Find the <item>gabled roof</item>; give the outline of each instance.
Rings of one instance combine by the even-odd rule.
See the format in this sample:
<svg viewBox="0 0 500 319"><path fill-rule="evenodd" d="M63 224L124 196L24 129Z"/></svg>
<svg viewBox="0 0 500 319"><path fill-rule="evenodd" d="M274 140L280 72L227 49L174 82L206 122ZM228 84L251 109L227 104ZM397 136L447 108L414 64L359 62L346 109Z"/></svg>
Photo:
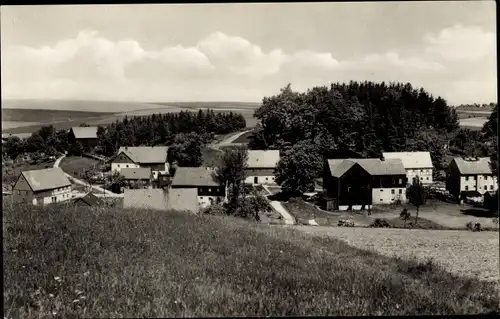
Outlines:
<svg viewBox="0 0 500 319"><path fill-rule="evenodd" d="M66 187L71 185L71 183L61 168L58 167L54 168L50 168L35 170L24 171L21 173L24 177L31 188L34 192L54 189L62 187Z"/></svg>
<svg viewBox="0 0 500 319"><path fill-rule="evenodd" d="M464 175L490 174L492 173L489 163L490 163L490 157L485 157L479 158L476 160L466 160L460 157L456 157L452 160L454 160L460 173Z"/></svg>
<svg viewBox="0 0 500 319"><path fill-rule="evenodd" d="M430 152L386 152L382 155L387 159L401 159L402 162L405 169L417 169L432 168L433 166L431 158Z"/></svg>
<svg viewBox="0 0 500 319"><path fill-rule="evenodd" d="M356 164L358 164L364 169L372 176L395 175L406 175L406 172L402 162L400 159L396 159L384 160L369 158L371 159L332 159L328 160L328 163L331 174L335 177L340 177L346 173L350 168Z"/></svg>
<svg viewBox="0 0 500 319"><path fill-rule="evenodd" d="M119 147L118 154L124 152L128 157L136 163L148 164L165 163L167 159L168 147L166 146L156 146L152 147L146 146L140 146L136 147Z"/></svg>
<svg viewBox="0 0 500 319"><path fill-rule="evenodd" d="M99 206L104 205L104 201L103 200L97 197L91 192L90 192L85 195L85 196L77 198L74 201L76 202L80 200L86 203L90 206Z"/></svg>
<svg viewBox="0 0 500 319"><path fill-rule="evenodd" d="M97 139L97 131L98 127L97 126L94 126L90 127L72 127L71 129L76 139Z"/></svg>
<svg viewBox="0 0 500 319"><path fill-rule="evenodd" d="M248 150L248 159L247 163L249 168L275 168L280 160L280 155L279 150Z"/></svg>
<svg viewBox="0 0 500 319"><path fill-rule="evenodd" d="M214 169L206 167L177 167L171 186L220 186L213 178Z"/></svg>
<svg viewBox="0 0 500 319"><path fill-rule="evenodd" d="M127 180L138 180L140 179L145 180L149 180L151 177L151 168L147 167L148 168L122 168L120 171L120 175L121 175Z"/></svg>

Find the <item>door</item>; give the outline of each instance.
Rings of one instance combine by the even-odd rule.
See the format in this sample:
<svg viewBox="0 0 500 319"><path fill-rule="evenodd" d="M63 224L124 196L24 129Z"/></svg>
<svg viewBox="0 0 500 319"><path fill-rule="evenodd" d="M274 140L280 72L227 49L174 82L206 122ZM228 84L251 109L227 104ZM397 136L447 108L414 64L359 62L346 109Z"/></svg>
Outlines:
<svg viewBox="0 0 500 319"><path fill-rule="evenodd" d="M258 177L254 177L254 184L258 184Z"/></svg>

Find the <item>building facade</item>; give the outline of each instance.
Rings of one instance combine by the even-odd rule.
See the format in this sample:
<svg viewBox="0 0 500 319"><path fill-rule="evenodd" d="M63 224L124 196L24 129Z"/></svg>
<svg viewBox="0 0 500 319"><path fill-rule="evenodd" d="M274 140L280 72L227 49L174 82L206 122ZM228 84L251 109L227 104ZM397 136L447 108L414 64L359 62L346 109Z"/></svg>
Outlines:
<svg viewBox="0 0 500 319"><path fill-rule="evenodd" d="M419 179L422 184L433 184L433 173L434 169L431 158L430 152L384 152L382 156L386 159L400 159L402 162L406 172L408 184L412 184L414 179Z"/></svg>
<svg viewBox="0 0 500 319"><path fill-rule="evenodd" d="M64 173L61 168L49 168L39 170L23 171L17 180L13 188L12 196L15 203L23 203L35 205L44 205L64 202L72 199L72 190L71 183Z"/></svg>
<svg viewBox="0 0 500 319"><path fill-rule="evenodd" d="M217 183L213 177L214 169L206 167L178 167L172 180L170 188L175 190L184 189L196 189L197 197L197 203L200 208L205 208L212 204L222 203L227 201L227 191L225 186Z"/></svg>
<svg viewBox="0 0 500 319"><path fill-rule="evenodd" d="M143 146L137 147L120 147L120 148L116 156L111 162L111 171L120 171L124 168L150 168L153 175L153 180L157 179L159 174L166 175L164 174L169 174L169 164L167 160L168 151L168 147L162 146L155 146L153 147Z"/></svg>
<svg viewBox="0 0 500 319"><path fill-rule="evenodd" d="M448 167L446 179L446 189L454 196L458 199L463 199L465 193L472 194L474 191L483 196L488 191L496 191L498 188L498 183L497 176L493 175L490 166L490 160L488 157L478 158L468 158L454 157Z"/></svg>
<svg viewBox="0 0 500 319"><path fill-rule="evenodd" d="M329 210L354 210L371 209L372 205L383 204L405 203L407 201L406 194L407 179L405 170L400 159L385 160L375 159L333 159L326 161L323 176L323 188L325 189L328 200L326 205Z"/></svg>
<svg viewBox="0 0 500 319"><path fill-rule="evenodd" d="M279 150L249 150L248 153L247 169L246 170L247 176L245 180L245 183L254 185L259 184L275 184L275 178L274 171L280 159L280 155Z"/></svg>

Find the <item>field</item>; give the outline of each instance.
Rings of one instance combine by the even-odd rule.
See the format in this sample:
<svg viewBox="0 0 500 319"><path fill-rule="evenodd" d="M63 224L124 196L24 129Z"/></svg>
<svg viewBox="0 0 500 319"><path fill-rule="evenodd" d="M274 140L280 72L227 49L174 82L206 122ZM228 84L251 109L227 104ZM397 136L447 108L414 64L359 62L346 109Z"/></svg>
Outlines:
<svg viewBox="0 0 500 319"><path fill-rule="evenodd" d="M302 226L300 230L311 234L328 236L334 238L343 240L350 245L363 249L372 249L381 254L391 257L410 258L415 257L419 259L431 258L437 263L456 275L473 277L496 282L497 286L500 278L499 269L499 237L498 232L475 232L444 230L422 230L418 229L412 230L371 228L341 228Z"/></svg>
<svg viewBox="0 0 500 319"><path fill-rule="evenodd" d="M86 169L90 169L100 162L96 160L91 158L86 157L74 156L69 157L64 157L61 161L60 166L62 170L68 174L80 179L84 177L84 172Z"/></svg>
<svg viewBox="0 0 500 319"><path fill-rule="evenodd" d="M2 133L10 133L15 134L36 132L41 126L52 124L58 129L65 129L85 123L91 125L106 125L122 119L126 116L138 116L185 111L195 111L210 108L217 112L231 112L241 113L247 121L247 127L255 127L256 121L253 117L254 110L260 105L258 103L218 102L190 102L156 103L113 102L91 101L52 101L30 100L4 100L2 104L2 126Z"/></svg>
<svg viewBox="0 0 500 319"><path fill-rule="evenodd" d="M63 317L176 317L199 316L408 315L489 313L499 310L498 292L494 283L452 275L433 263L402 260L351 247L339 239L311 235L277 226L266 226L226 217L202 216L172 212L165 212L93 209L60 206L42 210L33 208L15 209L4 207L3 222L4 256L4 317L36 317L53 315ZM441 235L442 242L453 242L456 249L477 253L483 248L484 259L498 259L498 244L485 237L492 234L479 234L469 246L464 246L464 241L450 233L448 239ZM365 248L382 244L380 240L358 233L358 241L364 241ZM406 244L410 236L394 237ZM434 240L435 236L426 236L424 240ZM399 244L401 250L407 246Z"/></svg>

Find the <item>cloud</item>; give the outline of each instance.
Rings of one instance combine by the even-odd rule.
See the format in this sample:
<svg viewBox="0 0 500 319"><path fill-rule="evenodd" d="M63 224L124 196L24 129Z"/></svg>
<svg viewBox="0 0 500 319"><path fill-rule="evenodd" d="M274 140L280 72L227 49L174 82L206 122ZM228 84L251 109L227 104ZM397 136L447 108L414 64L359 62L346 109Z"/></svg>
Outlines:
<svg viewBox="0 0 500 319"><path fill-rule="evenodd" d="M330 53L304 49L296 52L285 52L279 48L264 51L260 46L240 37L217 32L208 35L191 46L174 46L151 50L144 48L137 40L129 39L111 41L93 30L83 30L74 38L37 48L22 46L12 46L2 49L2 86L4 97L29 98L65 98L152 101L205 99L214 100L261 100L263 96L278 92L281 87L291 82L294 88L304 90L314 85L323 85L331 82L355 80L388 81L407 81L430 90L434 95L440 95L452 101L467 99L467 94L475 99L496 100L496 54L492 47L492 34L473 27L454 26L433 34L427 34L421 40L421 49L404 54L404 48L393 49L380 53L368 53L358 58L339 60ZM469 92L464 88L468 86L472 88Z"/></svg>
<svg viewBox="0 0 500 319"><path fill-rule="evenodd" d="M437 34L427 34L424 39L428 46L425 51L428 53L436 55L446 60L455 61L475 62L495 55L496 49L496 35L492 32L484 32L480 27L466 27L459 25L443 29Z"/></svg>

